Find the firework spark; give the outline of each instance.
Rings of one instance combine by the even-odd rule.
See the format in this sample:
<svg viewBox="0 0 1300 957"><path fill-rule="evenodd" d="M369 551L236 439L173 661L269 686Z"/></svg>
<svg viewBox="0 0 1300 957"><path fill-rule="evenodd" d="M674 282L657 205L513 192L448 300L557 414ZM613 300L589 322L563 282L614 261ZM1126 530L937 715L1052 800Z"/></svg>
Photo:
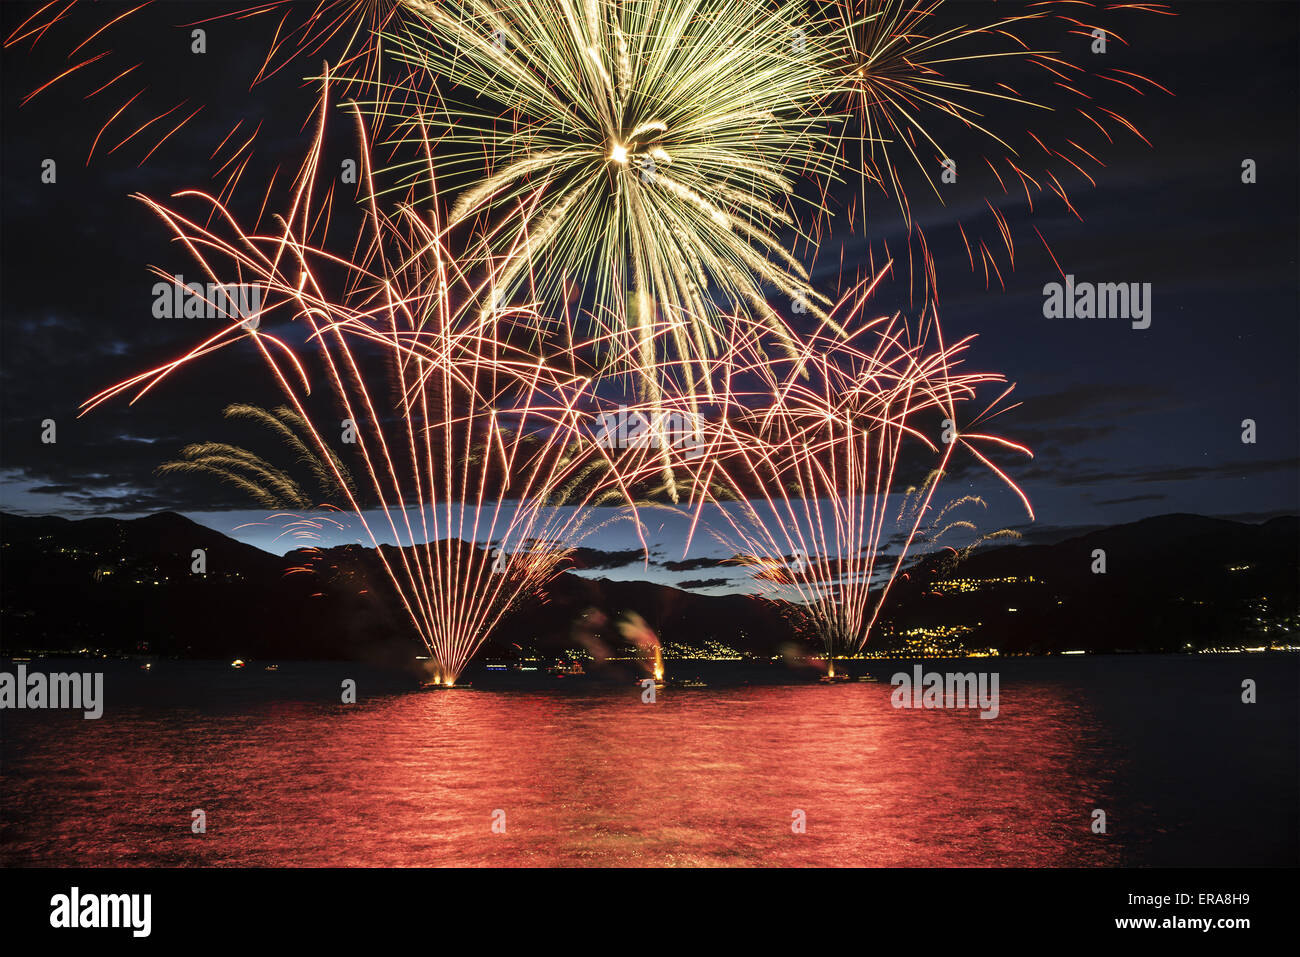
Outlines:
<svg viewBox="0 0 1300 957"><path fill-rule="evenodd" d="M181 458L163 463L156 471L162 475L204 475L213 476L250 495L257 503L269 508L293 507L304 508L313 505L313 497L287 470L275 465L250 450L226 443L205 442L188 445L181 450ZM295 457L296 461L310 469L322 495L329 497L333 492L334 473L350 488L356 489L346 464L331 450L327 450L331 461L328 467L319 453L310 447L306 435L309 425L293 410L283 405L271 411L250 404L236 403L226 407L222 412L226 418L250 420L261 425L276 435Z"/></svg>
<svg viewBox="0 0 1300 957"><path fill-rule="evenodd" d="M308 241L329 217L315 206L332 195L316 183L327 112L323 97L317 134L290 210L276 236L248 233L214 196L191 191L178 195L213 210L225 236L171 208L141 196L211 277L236 275L263 288L258 322L235 321L173 361L124 381L85 402L84 411L128 391L136 402L186 365L241 341L258 350L315 456L332 477L335 490L375 548L395 593L438 667L437 680L450 686L502 616L532 596L554 575L575 543L595 527L596 507L627 504L627 461L614 468L610 450L594 439L600 404L591 380L558 363L545 360L510 344L512 324L535 325L536 314L524 306L500 310L485 327L476 304L493 290L495 274L473 285L442 244L439 226L406 204L389 217L370 196L365 230L369 243L354 263ZM327 441L341 426L355 439L356 491ZM321 394L333 403L322 411Z"/></svg>
<svg viewBox="0 0 1300 957"><path fill-rule="evenodd" d="M67 49L67 65L26 94L22 106L52 88L73 87L84 92L85 110L97 117L85 162L126 149L142 165L168 142L183 139L185 130L204 110L222 105L178 95L179 57L206 51L207 31L218 29L221 39L237 38L241 44L267 42L266 56L250 80L250 91L293 64L324 56L332 63L333 80L357 97L379 85L384 62L381 33L395 26L404 4L399 0L272 0L251 5L235 4L234 8L203 19L178 23L170 16L184 6L153 1L99 6L71 0L44 4L19 23L4 40L4 49L43 43ZM228 200L251 162L264 121L253 119L260 111L256 97L250 97L242 114L215 146L210 157L216 168L212 176L222 184L217 196ZM158 46L157 36L174 36L174 46ZM146 48L152 55L130 54ZM317 72L318 63L302 68ZM183 71L197 75L198 66Z"/></svg>
<svg viewBox="0 0 1300 957"><path fill-rule="evenodd" d="M928 292L936 286L929 246L913 218L909 190L920 186L944 203L943 176L958 174L943 165L961 152L961 177L991 174L991 190L984 203L997 232L986 238L957 224L972 271L984 270L985 280L1004 284L999 263L1014 269L1015 243L1003 208L1023 201L1032 213L1036 198L1046 196L1079 217L1063 181L1078 175L1096 184L1090 171L1105 165L1098 157L1119 133L1145 139L1135 124L1107 105L1106 93L1170 92L1144 76L1104 66L1107 58L1086 52L1098 40L1125 43L1115 30L1083 22L1081 15L1112 23L1120 13L1173 15L1161 4L1096 4L1079 0L1046 0L1025 5L1011 15L967 22L965 7L938 0L835 0L821 5L820 24L828 34L829 66L836 79L835 98L852 120L840 130L846 164L861 169L860 216L868 237L881 231L868 213L869 195L877 186L899 211L908 234L909 273L915 270L911 244L917 245ZM1034 118L1051 114L1076 119L1078 128L1054 143L1034 132ZM992 151L976 157L953 147L954 133L974 132ZM988 109L1024 113L1029 124L1023 129L989 122ZM1028 40L1046 38L1073 43L1082 57L1033 48ZM1025 75L1026 94L1011 85L1014 75ZM1096 68L1080 65L1090 58Z"/></svg>
<svg viewBox="0 0 1300 957"><path fill-rule="evenodd" d="M1010 486L1029 510L1027 498L980 448L991 444L1029 454L1023 446L974 429L983 416L972 417L962 429L954 425L981 385L1003 381L995 374L957 371L971 339L946 344L935 320L911 329L897 316L864 321L861 314L869 285L863 283L842 299L835 312L857 331L846 339L826 328L807 338L798 355L776 359L731 353L725 372L731 384L725 391L727 404L702 424L707 455L673 460L692 501L687 508L697 528L707 507L722 523L711 532L756 572L755 579L769 596L784 599L806 630L821 637L829 654L862 649L913 543L941 528L938 515L923 532L936 490L958 449L972 454ZM890 521L900 470L929 460L933 474Z"/></svg>
<svg viewBox="0 0 1300 957"><path fill-rule="evenodd" d="M805 174L828 174L833 164L816 108L826 74L792 4L738 0L532 0L409 2L421 21L388 40L394 55L433 76L451 78L440 103L417 118L436 136L447 179L464 181L447 223L477 228L481 258L501 262L499 293L538 300L551 309L580 286L593 314L620 334L610 345L619 357L631 357L650 393L658 387L665 343L679 356L699 358L718 354L723 314L741 310L762 328L785 337L784 325L766 297L768 288L824 319L829 301L812 288L806 270L782 242L781 233L796 233L794 180ZM398 163L386 171L404 183L428 172L421 161L413 171ZM390 116L396 127L411 118Z"/></svg>

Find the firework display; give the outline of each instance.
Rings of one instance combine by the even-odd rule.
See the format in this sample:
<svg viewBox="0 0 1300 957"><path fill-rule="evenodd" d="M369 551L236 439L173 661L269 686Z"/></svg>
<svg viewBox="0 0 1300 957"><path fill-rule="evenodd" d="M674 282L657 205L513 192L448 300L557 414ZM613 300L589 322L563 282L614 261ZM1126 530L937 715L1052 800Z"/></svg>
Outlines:
<svg viewBox="0 0 1300 957"><path fill-rule="evenodd" d="M976 416L966 412L981 387L1003 382L999 375L958 371L970 340L945 343L936 321L908 324L898 316L866 319L871 285L864 284L849 291L834 309L836 319L857 331L846 339L827 327L807 337L798 355L774 357L733 352L719 373L726 381L723 403L702 416L698 441L674 462L695 526L706 512L719 517L710 532L736 554L736 562L752 567L766 594L789 605L804 632L818 636L829 654L860 652L914 541L939 539L945 529L940 523L956 502L931 516L931 503L944 474L955 467L954 454L969 454L1008 484L1033 516L1023 492L980 449L991 444L1028 454L1028 449L976 427L994 413L992 405ZM896 507L900 475L921 467L929 474Z"/></svg>
<svg viewBox="0 0 1300 957"><path fill-rule="evenodd" d="M666 339L678 356L701 358L717 354L723 314L742 306L765 331L785 332L770 293L801 302L812 315L825 317L826 296L814 289L804 265L790 252L781 234L796 231L794 181L799 176L831 173L817 103L829 78L796 5L706 0L615 2L413 2L418 22L389 37L393 55L430 77L448 77L442 100L417 118L434 132L445 175L476 171L454 201L448 224L475 224L482 258L502 260L501 292L508 297L533 296L552 306L576 294L594 319L618 332L617 353L631 355L650 390L657 388ZM398 164L386 172L400 181L425 172ZM407 117L386 116L398 129Z"/></svg>
<svg viewBox="0 0 1300 957"><path fill-rule="evenodd" d="M590 379L563 365L567 352L543 360L509 343L508 325L530 324L536 313L522 307L502 309L487 326L479 317L478 298L491 292L495 275L471 286L439 241L439 230L406 208L389 218L371 201L365 231L369 245L355 266L312 244L312 230L321 223L312 188L329 111L323 99L315 146L304 164L296 202L276 236L245 233L214 196L192 193L183 197L214 209L228 237L156 202L145 200L211 276L238 274L261 289L261 310L253 317L236 316L232 324L179 358L108 389L86 402L88 410L122 392L144 395L187 364L242 340L254 344L289 405L274 415L242 405L226 411L273 427L325 477L373 544L403 608L437 664L436 680L450 686L497 621L547 582L592 522L593 507L630 502L626 485L636 472L625 455L615 470L610 450L595 439L601 404ZM280 471L241 449L210 443L185 449L185 459L163 466L169 472L207 471L239 484L265 505L307 505L305 493ZM327 390L343 418L327 427L312 399ZM355 478L329 443L333 433L354 450L361 478ZM321 276L343 266L336 296Z"/></svg>
<svg viewBox="0 0 1300 957"><path fill-rule="evenodd" d="M88 128L87 166L97 156L108 157L127 147L143 166L169 142L184 139L187 129L204 111L238 117L212 146L212 178L220 182L219 198L229 201L252 162L257 142L270 116L262 115L255 91L273 77L293 70L316 71L322 58L330 63L333 84L358 96L380 84L384 60L381 35L395 24L405 3L400 0L275 0L254 4L238 4L205 17L201 5L153 0L106 5L94 14L97 22L89 33L73 25L88 5L82 0L63 3L52 0L25 17L4 39L4 50L66 48L65 63L22 97L23 106L51 89L73 88L82 95L79 110L97 119ZM265 55L248 76L250 94L246 110L231 109L231 104L196 101L188 97L173 103L168 81L186 60L207 55L209 33L264 45ZM171 30L181 37L167 57L129 58L118 47L132 34ZM280 170L277 166L266 185L268 193Z"/></svg>
<svg viewBox="0 0 1300 957"><path fill-rule="evenodd" d="M941 204L959 178L978 177L988 185L978 213L990 227L956 225L970 269L1006 289L1003 269L1014 268L1017 247L1004 210L1050 204L1079 218L1063 180L1075 174L1096 185L1090 171L1104 166L1105 149L1121 134L1148 142L1137 125L1114 107L1112 92L1131 98L1167 89L1147 77L1106 66L1105 45L1127 43L1115 29L1086 21L1098 12L1093 5L1072 0L1048 0L1016 6L1004 15L989 17L986 8L934 0L834 0L819 7L826 61L833 78L829 105L848 117L836 133L847 169L856 171L860 187L845 213L890 256L886 235L901 218L910 275L922 277L928 297L938 291L933 258L923 227L914 217L911 194L920 191ZM1173 14L1164 4L1108 4L1107 13L1134 16ZM1068 117L1070 133L1055 140L1038 125L1043 116ZM989 111L995 105L1023 119L1024 129L1005 119L999 126L989 121ZM1085 38L1091 54L1067 56L1060 49Z"/></svg>
<svg viewBox="0 0 1300 957"><path fill-rule="evenodd" d="M461 936L557 930L563 940L670 927L671 895L634 886L648 868L742 868L773 885L745 899L801 903L818 869L840 890L845 868L897 870L870 889L879 931L940 950L965 930L1010 940L1159 929L1238 931L1286 924L1262 878L1300 861L1300 437L1297 388L1300 198L1294 168L1300 5L1081 0L6 0L0 6L0 226L0 873L14 869L0 911L21 934L77 947L124 940L340 947L439 942L435 904L449 868L491 868L480 894L453 893ZM732 949L781 920L772 906L722 922ZM981 886L933 870L977 867ZM802 894L790 895L781 868L799 868ZM612 867L628 887L577 873ZM566 868L538 892L537 870Z"/></svg>
<svg viewBox="0 0 1300 957"><path fill-rule="evenodd" d="M260 504L270 508L311 506L316 499L290 472L247 449L219 441L190 444L182 449L180 459L163 463L158 469L158 474L211 475L244 491ZM308 465L317 484L317 495L328 497L333 494L336 480L353 491L354 485L345 463L332 451L328 451L329 465L309 444L309 425L292 408L281 406L272 411L248 404L232 404L222 411L226 418L250 420L262 425L278 437L298 462Z"/></svg>
<svg viewBox="0 0 1300 957"><path fill-rule="evenodd" d="M1032 202L1045 187L1070 204L1055 174L1033 177L1005 134L982 119L980 101L1046 108L1004 81L976 86L947 72L1010 58L1065 82L1084 69L1021 38L1042 21L1092 29L1054 2L981 23L957 25L939 0L800 5L756 0L544 0L540 3L406 0L400 4L318 3L307 12L274 2L238 15L256 23L279 19L257 82L336 43L342 64L323 66L313 148L291 183L291 206L269 231L231 212L228 192L182 191L172 203L141 196L210 279L205 300L234 281L260 289L258 300L179 357L95 395L85 411L128 391L137 401L193 361L237 344L255 349L286 398L283 409L233 408L278 432L363 528L444 682L452 683L503 615L541 593L579 540L612 508L666 507L691 517L687 549L702 524L756 570L755 579L832 652L861 650L912 547L974 524L946 518L971 495L938 507L935 497L958 456L1002 479L1030 511L1028 499L986 449L1028 449L979 429L1010 388L980 415L969 414L977 392L1003 378L961 369L972 337L947 343L939 324L932 257L923 257L928 293L915 319L868 315L873 295L896 270L892 259L877 266L871 243L845 289L819 289L810 272L832 182L855 178L869 241L876 226L865 199L872 183L892 197L912 233L908 179L936 186L929 152L944 161L936 117L981 135ZM165 474L205 474L236 485L265 507L311 508L313 498L271 462L227 443L200 443L162 467ZM343 213L323 160L331 103L349 111L359 134L361 235L339 242L330 227ZM647 422L648 442L609 442L611 411ZM1137 132L1121 115L1092 102L1077 111L1109 138L1112 121ZM46 32L61 16L49 10L12 34L11 43ZM340 418L349 448L334 451L328 414ZM979 240L980 261L1000 275L990 248ZM1082 168L1029 132L1046 154ZM692 423L691 442L676 441L680 423Z"/></svg>

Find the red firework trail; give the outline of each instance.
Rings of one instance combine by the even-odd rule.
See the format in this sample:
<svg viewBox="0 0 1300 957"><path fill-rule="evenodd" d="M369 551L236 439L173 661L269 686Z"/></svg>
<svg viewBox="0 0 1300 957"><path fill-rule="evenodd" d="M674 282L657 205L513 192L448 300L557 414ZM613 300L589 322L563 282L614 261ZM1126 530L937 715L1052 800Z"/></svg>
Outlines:
<svg viewBox="0 0 1300 957"><path fill-rule="evenodd" d="M133 143L143 164L209 106L168 92L177 86L175 69L158 56L157 43L150 43L150 54L139 58L122 51L140 47L131 30L177 31L175 42L190 47L193 29L234 28L224 33L244 43L267 43L266 54L249 83L249 91L294 64L315 72L322 56L330 61L335 82L355 91L377 89L384 64L380 32L391 29L404 5L398 0L273 0L250 5L235 4L231 10L204 19L175 23L170 14L182 6L151 1L90 6L78 0L52 0L21 21L4 40L4 48L55 44L68 49L66 66L34 87L20 102L23 106L52 87L78 84L91 108L103 108L85 160L88 166L97 152L109 156ZM249 165L263 121L236 120L209 157L218 166L212 177L221 183L217 197L229 199ZM248 109L257 109L257 99L252 97Z"/></svg>
<svg viewBox="0 0 1300 957"><path fill-rule="evenodd" d="M842 325L856 331L847 339L826 327L808 338L795 356L731 351L718 373L727 380L715 388L720 404L698 420L699 436L687 450L675 449L672 466L690 499L683 509L692 519L692 536L707 512L722 517L715 537L757 570L755 578L771 596L789 602L807 629L821 637L829 653L862 649L931 507L934 496L958 452L969 454L1007 484L1033 516L1025 493L986 454L989 445L1029 454L1023 445L974 429L1011 390L961 428L955 426L982 386L1005 381L995 374L958 371L972 338L945 345L936 318L910 329L898 316L867 320L861 315L874 283L862 283L843 297L835 311ZM931 476L914 494L913 507L890 521L891 502L899 493L900 465L925 467Z"/></svg>
<svg viewBox="0 0 1300 957"><path fill-rule="evenodd" d="M906 233L908 282L920 270L927 299L936 291L931 247L913 213L910 191L920 188L945 203L943 177L953 134L977 133L991 151L974 157L962 152L960 177L974 176L986 168L996 185L983 201L997 232L984 237L957 224L971 268L1005 288L1000 263L1014 267L1015 244L1005 211L1023 202L1031 214L1045 196L1079 217L1061 178L1077 175L1095 185L1094 171L1106 165L1098 156L1121 134L1135 136L1150 145L1134 122L1106 105L1108 94L1140 95L1169 89L1137 73L1106 67L1106 56L1092 54L1090 43L1128 43L1111 25L1125 15L1174 15L1164 4L1086 2L1082 0L1043 0L1025 5L1013 14L969 23L952 20L966 9L942 0L830 0L820 7L828 59L837 78L830 104L848 113L838 144L848 166L859 168L860 189L847 211L869 241L900 223ZM1027 118L1056 117L1056 136L1039 135L1032 121L1023 129L990 123L987 107L1023 111ZM1022 91L1005 82L1007 65L1033 68L1042 77ZM1028 41L1045 36L1076 51L1072 54L1034 49ZM877 189L898 215L869 200ZM1076 118L1078 129L1069 129L1061 120Z"/></svg>
<svg viewBox="0 0 1300 957"><path fill-rule="evenodd" d="M437 681L451 685L503 615L538 593L582 536L597 527L596 509L631 504L629 484L647 471L650 456L619 456L595 439L603 403L591 378L575 370L565 350L546 360L509 343L513 326L538 326L539 316L528 306L503 307L485 319L479 303L492 298L493 274L471 282L444 246L441 227L405 204L389 217L375 201L367 163L367 245L356 264L308 241L328 217L315 205L332 194L316 189L327 113L323 97L317 134L278 234L245 232L216 197L191 190L177 196L210 207L225 236L170 207L141 196L213 280L235 275L264 289L258 315L238 318L173 361L119 383L86 401L83 412L128 391L138 400L191 363L240 342L255 348L336 480L337 490L378 554L398 599L438 667ZM327 393L355 430L363 492L353 492L328 448L326 437L339 427L313 406L313 394ZM342 295L330 295L326 276L342 271ZM365 129L357 115L366 157Z"/></svg>

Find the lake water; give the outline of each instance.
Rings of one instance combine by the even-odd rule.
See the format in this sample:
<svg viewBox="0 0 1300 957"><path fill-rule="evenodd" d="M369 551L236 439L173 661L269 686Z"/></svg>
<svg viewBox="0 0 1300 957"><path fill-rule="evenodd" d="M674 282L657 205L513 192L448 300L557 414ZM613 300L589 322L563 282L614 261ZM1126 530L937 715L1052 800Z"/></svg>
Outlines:
<svg viewBox="0 0 1300 957"><path fill-rule="evenodd" d="M999 716L982 721L977 710L908 710L891 707L889 676L913 662L849 662L850 673L875 673L882 683L819 684L725 664L669 663L670 673L700 674L709 688L663 690L651 706L633 683L525 680L500 688L483 675L465 690L421 691L350 664L283 663L277 672L204 663L158 661L147 674L130 662L56 660L27 662L28 671L104 670L106 705L100 721L67 712L0 711L0 863L8 865L758 865L1033 866L1294 865L1300 860L1297 732L1300 656L1253 654L1185 657L1115 656L922 662L926 670L999 672ZM358 680L358 704L339 703L340 681ZM1258 704L1240 702L1245 677L1258 682ZM207 834L191 834L191 810L206 811ZM1107 834L1092 833L1093 810L1106 812ZM792 833L796 811L806 815L806 833ZM492 832L495 811L504 811L505 833Z"/></svg>

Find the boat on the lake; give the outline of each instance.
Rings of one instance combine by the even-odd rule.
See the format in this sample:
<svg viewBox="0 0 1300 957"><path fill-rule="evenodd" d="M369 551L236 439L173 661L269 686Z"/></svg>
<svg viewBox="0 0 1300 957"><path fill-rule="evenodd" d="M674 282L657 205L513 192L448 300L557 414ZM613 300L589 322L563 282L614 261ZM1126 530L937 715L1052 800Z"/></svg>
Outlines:
<svg viewBox="0 0 1300 957"><path fill-rule="evenodd" d="M548 668L547 673L555 677L565 677L584 676L585 672L580 662L575 660L567 665L561 662Z"/></svg>

